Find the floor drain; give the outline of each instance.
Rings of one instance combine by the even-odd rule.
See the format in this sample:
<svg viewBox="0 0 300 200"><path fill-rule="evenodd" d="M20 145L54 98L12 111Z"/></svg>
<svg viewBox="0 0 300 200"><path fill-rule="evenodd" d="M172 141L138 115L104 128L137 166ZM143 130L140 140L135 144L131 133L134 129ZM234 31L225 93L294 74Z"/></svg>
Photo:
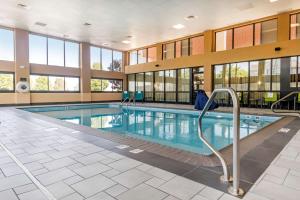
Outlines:
<svg viewBox="0 0 300 200"><path fill-rule="evenodd" d="M138 149L134 149L128 152L136 154L143 152L145 150Z"/></svg>

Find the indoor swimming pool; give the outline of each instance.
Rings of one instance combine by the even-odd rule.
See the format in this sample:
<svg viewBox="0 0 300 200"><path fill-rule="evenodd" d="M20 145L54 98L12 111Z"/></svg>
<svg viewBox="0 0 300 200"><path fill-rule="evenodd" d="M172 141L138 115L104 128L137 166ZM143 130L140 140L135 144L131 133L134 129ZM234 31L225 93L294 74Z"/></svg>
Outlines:
<svg viewBox="0 0 300 200"><path fill-rule="evenodd" d="M197 132L199 111L176 109L169 109L149 107L124 106L117 104L86 104L84 105L52 106L21 108L24 110L44 115L62 120L68 122L82 125L101 130L104 134L108 132L133 137L152 142L204 155L208 155L212 153L202 142L199 138ZM203 121L203 126L204 134L208 141L219 150L231 144L233 136L232 113L208 112ZM240 137L244 138L257 131L280 119L279 117L269 116L243 115L242 113L240 123Z"/></svg>

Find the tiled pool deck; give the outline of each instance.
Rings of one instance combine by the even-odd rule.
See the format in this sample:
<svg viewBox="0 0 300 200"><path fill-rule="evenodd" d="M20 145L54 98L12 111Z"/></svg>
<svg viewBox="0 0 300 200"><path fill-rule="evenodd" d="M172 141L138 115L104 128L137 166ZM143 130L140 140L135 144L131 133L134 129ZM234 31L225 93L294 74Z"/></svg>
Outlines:
<svg viewBox="0 0 300 200"><path fill-rule="evenodd" d="M105 148L95 145L85 138L71 137L79 131L47 120L37 118L31 114L11 108L0 108L0 143L4 146L0 148L0 200L33 200L54 199L75 200L79 199L98 200L109 200L113 199L126 200L157 200L161 199L168 200L184 199L201 200L230 200L238 199L220 191L189 179L130 158L110 150L116 147ZM300 193L300 131L295 135L243 198L247 200L267 200L277 199L294 200L299 199ZM121 151L129 151L130 148L126 148ZM16 164L15 159L20 163Z"/></svg>

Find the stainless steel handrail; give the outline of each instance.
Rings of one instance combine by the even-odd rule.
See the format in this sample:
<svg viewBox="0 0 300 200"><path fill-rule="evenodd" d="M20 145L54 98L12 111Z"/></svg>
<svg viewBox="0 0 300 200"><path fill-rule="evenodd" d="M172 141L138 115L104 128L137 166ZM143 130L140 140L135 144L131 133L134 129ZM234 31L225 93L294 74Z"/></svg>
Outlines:
<svg viewBox="0 0 300 200"><path fill-rule="evenodd" d="M128 98L125 98L121 103L121 104L125 103Z"/></svg>
<svg viewBox="0 0 300 200"><path fill-rule="evenodd" d="M211 96L205 106L199 117L198 134L200 138L216 156L220 159L222 166L224 175L220 178L226 182L233 181L233 185L228 188L229 193L235 196L242 196L245 192L239 187L240 177L240 150L239 146L240 134L240 105L236 91L231 88L222 88L220 89L216 89L212 92ZM225 160L219 151L214 148L204 137L202 130L202 120L212 103L217 94L221 92L228 92L232 98L233 104L233 134L234 132L233 139L233 178L231 179L227 164Z"/></svg>
<svg viewBox="0 0 300 200"><path fill-rule="evenodd" d="M285 114L290 113L295 113L299 115L300 118L300 111L281 111L275 110L274 106L275 108L275 104L276 105L280 102L295 94L299 94L300 92L300 91L294 91L281 98L275 102L271 105L271 111L275 113L280 113L282 114L287 113ZM293 103L296 104L296 102Z"/></svg>

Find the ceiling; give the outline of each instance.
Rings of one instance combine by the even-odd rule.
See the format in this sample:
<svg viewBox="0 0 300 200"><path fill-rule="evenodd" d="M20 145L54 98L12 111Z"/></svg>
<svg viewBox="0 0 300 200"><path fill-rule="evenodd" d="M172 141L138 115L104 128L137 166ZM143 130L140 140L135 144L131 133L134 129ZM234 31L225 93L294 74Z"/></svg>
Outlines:
<svg viewBox="0 0 300 200"><path fill-rule="evenodd" d="M19 28L35 32L82 41L102 46L105 42L109 47L122 50L126 50L144 46L167 40L202 32L209 29L220 28L229 25L259 18L295 9L300 8L300 0L282 0L272 3L268 0L0 0L0 25L16 28ZM171 27L176 24L183 24L185 28L178 30ZM194 14L198 18L188 21L183 18ZM27 8L20 8L17 4L22 4L27 5ZM45 23L44 27L35 24L36 22ZM125 44L121 42L125 40L129 40L131 44ZM83 23L90 23L90 26L84 26Z"/></svg>

